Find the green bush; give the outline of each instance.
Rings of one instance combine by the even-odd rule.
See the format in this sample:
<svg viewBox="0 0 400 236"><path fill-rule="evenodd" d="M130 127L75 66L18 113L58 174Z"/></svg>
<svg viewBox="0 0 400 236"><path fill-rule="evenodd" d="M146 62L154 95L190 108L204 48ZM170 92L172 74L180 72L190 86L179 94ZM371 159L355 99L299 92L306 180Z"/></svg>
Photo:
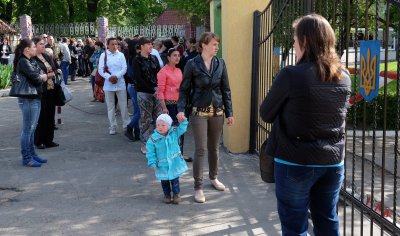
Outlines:
<svg viewBox="0 0 400 236"><path fill-rule="evenodd" d="M369 102L362 101L357 104L356 110L356 114L354 116L354 106L348 109L347 120L347 125L349 129L353 129L354 125L354 119L356 122L356 128L361 130L363 123L364 116L366 120L366 129L371 131L374 124L374 118L376 115L376 127L379 131L383 128L384 118L384 90L385 89L381 88L377 97ZM387 130L396 130L396 125L399 121L397 116L398 114L400 104L398 102L400 99L400 94L396 97L397 81L393 81L387 85L387 101L386 122L386 126ZM366 108L364 114L364 103L366 103ZM376 109L373 107L376 106ZM356 117L356 119L353 118Z"/></svg>
<svg viewBox="0 0 400 236"><path fill-rule="evenodd" d="M13 69L13 66L11 65L0 65L0 89L6 88L11 86L10 77L11 73Z"/></svg>

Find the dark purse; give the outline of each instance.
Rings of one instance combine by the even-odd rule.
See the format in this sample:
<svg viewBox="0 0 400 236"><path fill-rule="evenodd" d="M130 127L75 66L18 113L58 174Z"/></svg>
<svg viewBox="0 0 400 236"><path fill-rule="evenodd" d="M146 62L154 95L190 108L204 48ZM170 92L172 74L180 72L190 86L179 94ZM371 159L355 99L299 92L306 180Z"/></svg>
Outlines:
<svg viewBox="0 0 400 236"><path fill-rule="evenodd" d="M95 84L99 86L99 87L103 87L104 86L105 78L103 78L100 74L98 68L95 76ZM107 59L107 53L105 50L104 54L105 52L104 63L104 72L107 72L108 74Z"/></svg>
<svg viewBox="0 0 400 236"><path fill-rule="evenodd" d="M66 102L66 100L61 84L61 80L58 75L57 73L56 75L56 79L54 84L55 96L55 105L58 106L64 106Z"/></svg>
<svg viewBox="0 0 400 236"><path fill-rule="evenodd" d="M10 88L9 96L13 97L32 98L37 98L38 94L37 89L33 84L29 82L27 78L21 73L14 71L13 71L10 78L12 85L11 90Z"/></svg>
<svg viewBox="0 0 400 236"><path fill-rule="evenodd" d="M265 140L261 147L260 152L259 161L260 167L260 171L261 177L263 181L269 183L273 183L275 182L274 175L274 157L271 157L273 156L267 154L267 150L266 149L268 140Z"/></svg>

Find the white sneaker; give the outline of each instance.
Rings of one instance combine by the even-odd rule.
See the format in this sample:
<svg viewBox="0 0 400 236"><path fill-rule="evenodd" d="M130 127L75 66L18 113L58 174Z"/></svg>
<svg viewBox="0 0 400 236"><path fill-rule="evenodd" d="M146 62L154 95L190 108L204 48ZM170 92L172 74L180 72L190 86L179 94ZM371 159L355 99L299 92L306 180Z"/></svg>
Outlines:
<svg viewBox="0 0 400 236"><path fill-rule="evenodd" d="M197 190L196 189L194 198L197 203L204 203L205 201L205 197L203 193L203 190L199 189L201 190Z"/></svg>
<svg viewBox="0 0 400 236"><path fill-rule="evenodd" d="M115 128L111 128L109 131L110 136L111 135L115 135L116 133L116 129Z"/></svg>
<svg viewBox="0 0 400 236"><path fill-rule="evenodd" d="M213 179L215 180L210 180L211 183L216 190L223 191L225 190L225 185L221 183L218 179Z"/></svg>
<svg viewBox="0 0 400 236"><path fill-rule="evenodd" d="M146 146L143 145L142 144L141 149L142 154L146 155L147 151L147 150Z"/></svg>

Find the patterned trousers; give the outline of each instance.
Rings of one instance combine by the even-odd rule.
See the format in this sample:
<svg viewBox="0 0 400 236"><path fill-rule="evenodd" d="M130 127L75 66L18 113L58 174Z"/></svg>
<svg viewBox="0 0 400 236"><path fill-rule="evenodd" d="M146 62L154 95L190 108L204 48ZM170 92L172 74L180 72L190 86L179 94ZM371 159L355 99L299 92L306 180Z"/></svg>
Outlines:
<svg viewBox="0 0 400 236"><path fill-rule="evenodd" d="M138 92L137 95L140 112L140 137L141 141L145 144L150 136L154 132L156 119L162 113L162 109L159 100L152 94L140 92Z"/></svg>

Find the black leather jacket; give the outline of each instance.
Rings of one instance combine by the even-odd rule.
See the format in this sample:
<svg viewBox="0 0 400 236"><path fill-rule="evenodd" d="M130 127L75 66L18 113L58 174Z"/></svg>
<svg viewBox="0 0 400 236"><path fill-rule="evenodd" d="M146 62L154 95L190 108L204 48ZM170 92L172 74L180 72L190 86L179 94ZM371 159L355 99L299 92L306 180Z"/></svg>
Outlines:
<svg viewBox="0 0 400 236"><path fill-rule="evenodd" d="M315 64L311 62L307 62L292 66L288 66L282 69L274 81L268 94L260 108L260 115L265 122L273 123L272 131L269 135L267 146L267 153L272 156L294 163L306 165L327 165L340 163L344 159L345 145L345 122L348 102L351 92L351 81L348 75L343 72L343 79L337 82L322 82L318 77Z"/></svg>
<svg viewBox="0 0 400 236"><path fill-rule="evenodd" d="M22 73L28 80L28 81L36 87L38 93L38 97L40 97L43 91L42 90L42 86L41 86L43 82L40 76L40 71L37 65L34 61L33 59L29 59L22 55L18 62L17 67L17 72Z"/></svg>
<svg viewBox="0 0 400 236"><path fill-rule="evenodd" d="M201 55L199 55L188 61L185 68L182 82L180 86L178 106L178 112L184 112L188 102L192 106L205 108L212 104L218 108L224 108L225 116L228 117L232 117L233 115L230 87L225 63L222 59L215 57L212 60L212 66L211 73L207 71L207 70Z"/></svg>
<svg viewBox="0 0 400 236"><path fill-rule="evenodd" d="M157 86L157 74L160 70L160 66L157 58L150 54L148 58L143 57L139 53L135 58L132 63L133 63L134 79L135 87L138 92L148 93L152 94L156 92L155 89Z"/></svg>

